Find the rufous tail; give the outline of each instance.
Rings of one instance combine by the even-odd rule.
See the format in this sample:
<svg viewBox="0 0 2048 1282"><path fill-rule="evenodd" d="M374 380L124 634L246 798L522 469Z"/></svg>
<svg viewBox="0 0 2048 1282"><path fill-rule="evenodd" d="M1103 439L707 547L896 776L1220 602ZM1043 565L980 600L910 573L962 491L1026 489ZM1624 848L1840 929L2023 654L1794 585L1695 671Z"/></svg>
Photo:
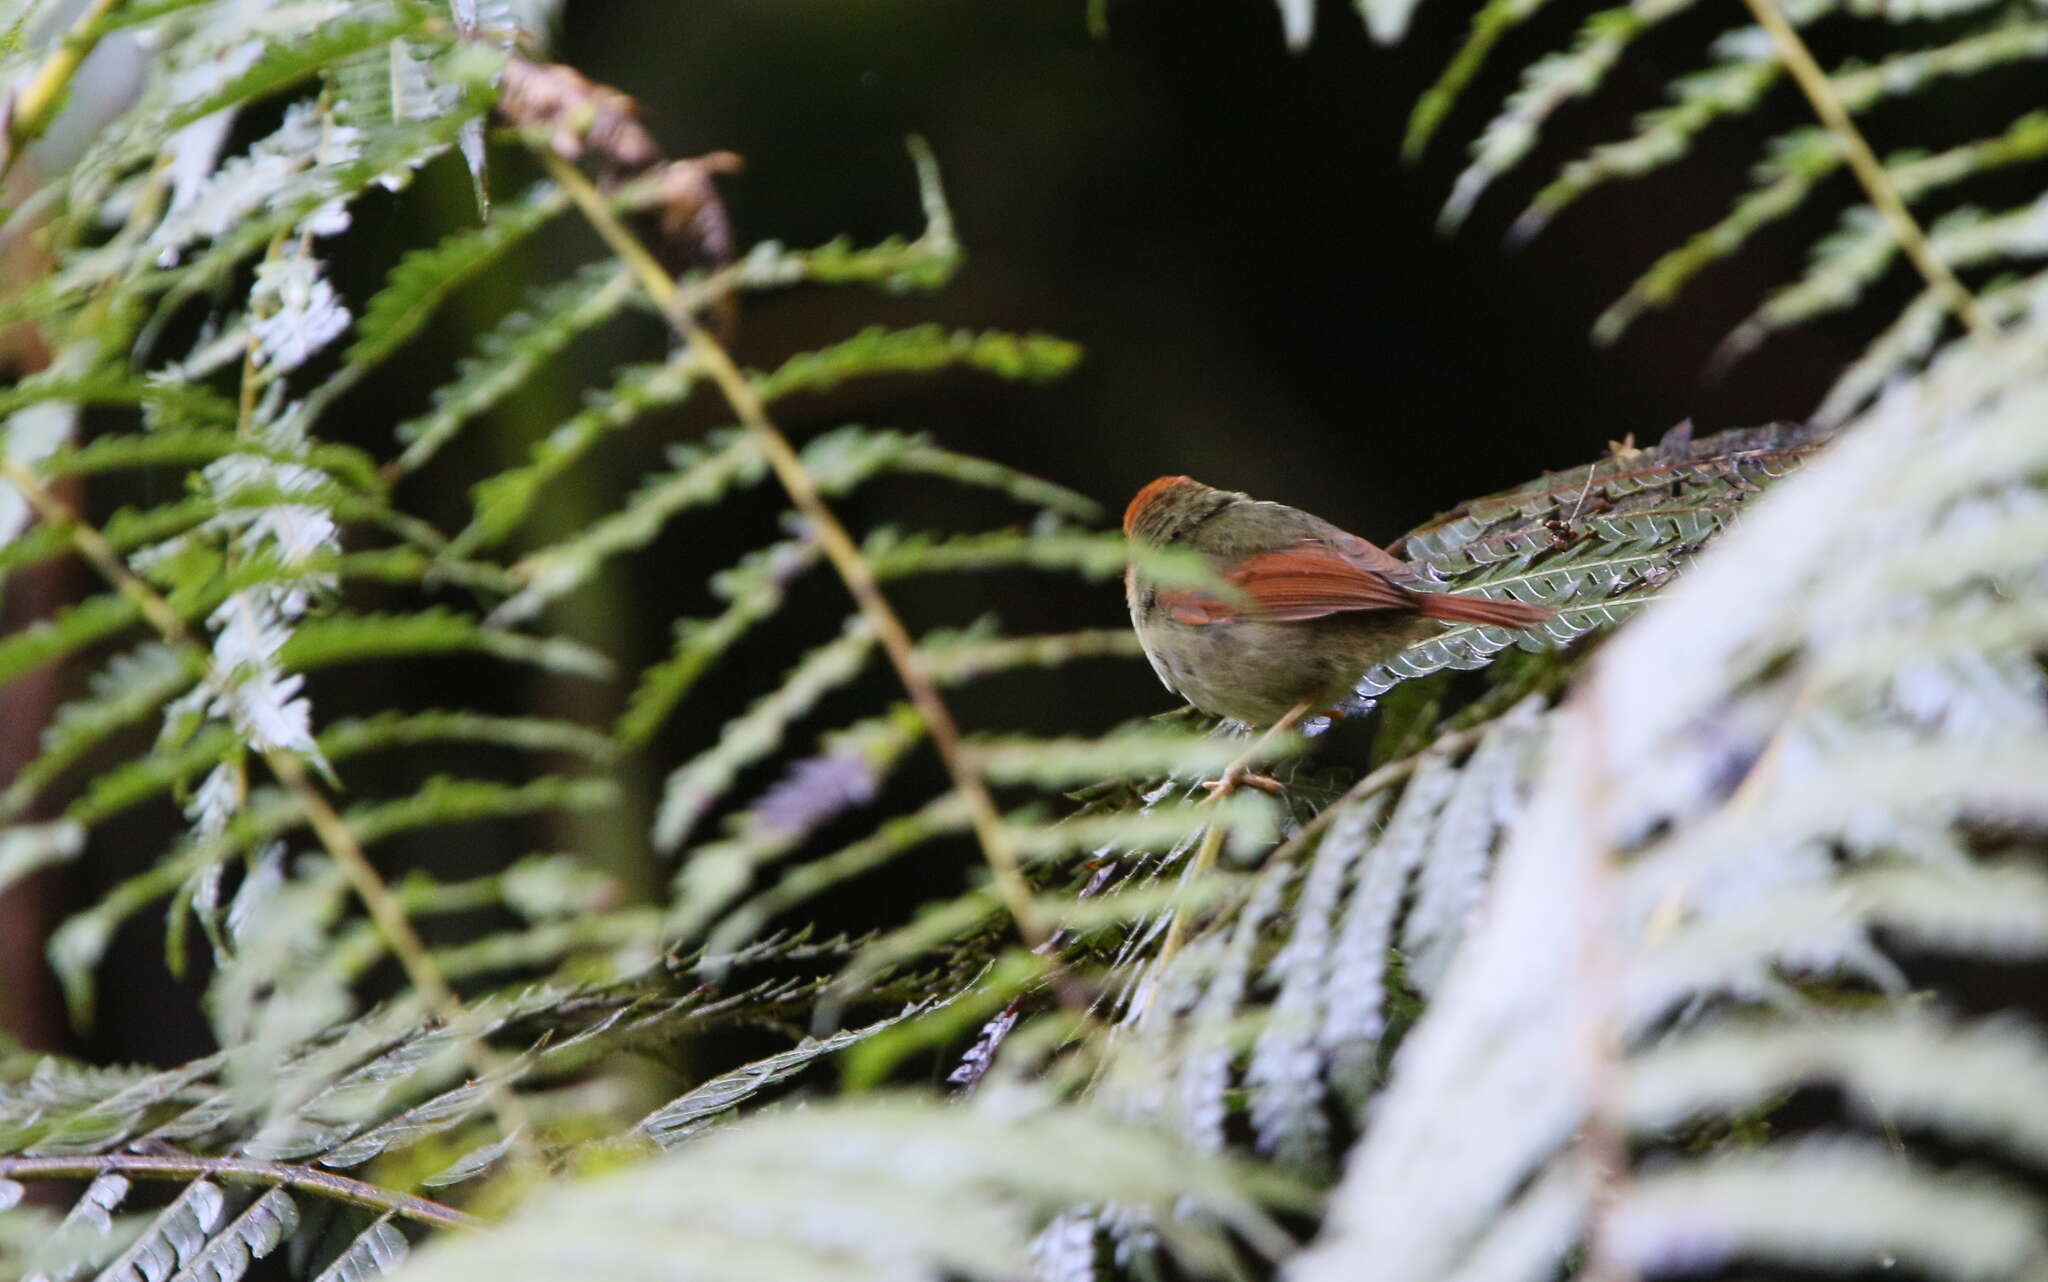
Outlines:
<svg viewBox="0 0 2048 1282"><path fill-rule="evenodd" d="M1554 617L1557 611L1549 607L1473 596L1445 594L1415 594L1419 611L1424 617L1451 622L1461 622L1526 630Z"/></svg>

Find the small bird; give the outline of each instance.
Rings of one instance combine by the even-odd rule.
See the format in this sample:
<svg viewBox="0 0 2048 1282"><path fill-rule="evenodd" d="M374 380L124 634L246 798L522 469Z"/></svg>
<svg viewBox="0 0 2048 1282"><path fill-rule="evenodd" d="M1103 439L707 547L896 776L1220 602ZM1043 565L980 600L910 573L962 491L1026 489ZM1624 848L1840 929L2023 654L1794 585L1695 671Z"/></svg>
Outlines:
<svg viewBox="0 0 2048 1282"><path fill-rule="evenodd" d="M1366 669L1436 632L1436 620L1527 629L1554 616L1550 607L1418 590L1423 579L1402 559L1305 511L1205 485L1186 476L1165 476L1146 484L1128 504L1123 530L1134 543L1199 551L1242 595L1228 600L1200 590L1157 585L1132 565L1126 572L1127 597L1135 631L1163 684L1205 712L1262 727L1282 727L1343 700Z"/></svg>

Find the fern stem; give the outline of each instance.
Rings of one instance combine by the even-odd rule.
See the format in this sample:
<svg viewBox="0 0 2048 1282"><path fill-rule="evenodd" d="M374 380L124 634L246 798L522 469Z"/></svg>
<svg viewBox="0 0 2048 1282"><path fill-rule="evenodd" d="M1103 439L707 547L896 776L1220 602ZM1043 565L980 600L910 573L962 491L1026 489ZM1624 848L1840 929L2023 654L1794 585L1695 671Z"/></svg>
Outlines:
<svg viewBox="0 0 2048 1282"><path fill-rule="evenodd" d="M1819 120L1834 135L1856 177L1903 252L1952 313L1978 339L1991 339L1999 332L1971 292L1933 251L1925 234L1835 90L1832 81L1816 61L1798 31L1785 16L1777 0L1743 0L1762 28L1770 35L1782 63L1800 87Z"/></svg>
<svg viewBox="0 0 2048 1282"><path fill-rule="evenodd" d="M224 1182L287 1187L345 1203L382 1211L441 1229L479 1229L486 1223L466 1212L433 1201L313 1167L245 1159L179 1155L109 1154L105 1155L0 1157L0 1179L83 1179L109 1173L158 1180L216 1179Z"/></svg>
<svg viewBox="0 0 2048 1282"><path fill-rule="evenodd" d="M74 75L107 31L106 20L123 0L94 0L69 28L56 48L10 105L6 154L0 158L0 179L9 174L25 147L43 134L61 105Z"/></svg>
<svg viewBox="0 0 2048 1282"><path fill-rule="evenodd" d="M340 867L414 986L443 1020L458 1028L470 1019L464 1005L439 968L410 919L368 857L353 831L307 774L303 761L294 752L262 747L261 754L275 777L289 790L324 848ZM127 599L168 643L200 654L209 685L223 686L206 649L198 643L174 608L146 582L130 570L106 537L47 488L30 468L17 459L0 457L0 476L16 487L45 523L67 531L78 552ZM514 1092L500 1082L492 1092L494 1109L505 1135L527 1136L525 1109ZM472 1066L483 1076L493 1076L497 1057L479 1040L468 1044ZM523 1161L535 1161L526 1141L518 1150Z"/></svg>
<svg viewBox="0 0 2048 1282"><path fill-rule="evenodd" d="M722 346L695 319L676 282L616 214L595 186L574 166L541 141L532 147L552 178L566 190L598 234L628 267L762 448L778 478L875 633L926 728L955 788L968 807L974 831L998 892L1026 944L1039 949L1051 938L1050 928L1033 897L1019 859L1004 830L1001 813L975 766L950 710L924 666L912 636L881 591L875 572L822 496L793 446L769 417L755 389Z"/></svg>
<svg viewBox="0 0 2048 1282"><path fill-rule="evenodd" d="M267 747L260 751L273 773L294 796L322 844L345 872L413 984L445 1018L461 1015L462 1004L433 961L415 928L375 869L345 821L312 782L297 754ZM91 524L80 519L20 461L0 458L0 473L19 490L44 521L67 530L75 547L141 614L169 643L205 653L170 603L127 567L111 544ZM208 682L220 684L209 663Z"/></svg>

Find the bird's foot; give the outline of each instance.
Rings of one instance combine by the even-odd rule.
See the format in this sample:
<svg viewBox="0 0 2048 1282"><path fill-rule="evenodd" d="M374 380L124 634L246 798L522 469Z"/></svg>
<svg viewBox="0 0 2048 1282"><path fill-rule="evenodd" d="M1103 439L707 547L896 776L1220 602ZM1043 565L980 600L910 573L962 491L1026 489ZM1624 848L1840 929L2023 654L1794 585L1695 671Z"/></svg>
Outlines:
<svg viewBox="0 0 2048 1282"><path fill-rule="evenodd" d="M1203 782L1201 786L1209 793L1205 801L1217 801L1233 793L1241 786L1255 787L1276 795L1285 794L1285 785L1271 776L1250 771L1243 767L1233 767L1218 779Z"/></svg>

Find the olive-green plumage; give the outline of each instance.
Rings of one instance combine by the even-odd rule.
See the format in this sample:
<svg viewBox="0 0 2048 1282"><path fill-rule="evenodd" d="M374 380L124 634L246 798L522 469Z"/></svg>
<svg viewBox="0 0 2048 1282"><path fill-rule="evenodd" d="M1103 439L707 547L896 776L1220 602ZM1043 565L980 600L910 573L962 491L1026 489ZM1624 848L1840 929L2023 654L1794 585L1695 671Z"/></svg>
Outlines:
<svg viewBox="0 0 2048 1282"><path fill-rule="evenodd" d="M1134 566L1126 575L1127 597L1136 633L1161 681L1201 710L1259 726L1272 725L1301 704L1313 711L1339 703L1368 668L1438 631L1438 620L1526 628L1552 616L1545 607L1423 591L1414 569L1365 540L1299 509L1213 488L1184 477L1163 477L1142 489L1125 512L1124 529L1130 539L1155 546L1193 548L1241 591L1236 600L1154 584Z"/></svg>

